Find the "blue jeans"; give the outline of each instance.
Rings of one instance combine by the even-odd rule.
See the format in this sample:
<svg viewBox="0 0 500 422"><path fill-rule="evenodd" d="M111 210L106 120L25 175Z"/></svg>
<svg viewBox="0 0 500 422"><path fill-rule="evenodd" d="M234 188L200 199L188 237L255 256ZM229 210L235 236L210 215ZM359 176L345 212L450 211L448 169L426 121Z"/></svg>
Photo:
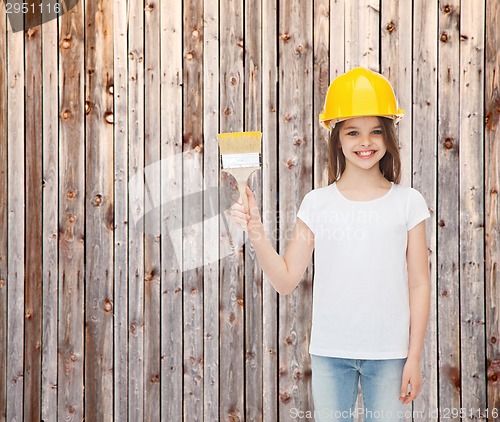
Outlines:
<svg viewBox="0 0 500 422"><path fill-rule="evenodd" d="M404 410L404 405L399 399L402 381L403 368L407 358L397 359L376 360L348 359L320 356L311 354L312 378L312 392L314 403L316 422L332 422L337 421L352 422L354 415L364 412L364 421L393 422L401 422ZM360 380L364 409L355 409L358 392L358 380Z"/></svg>

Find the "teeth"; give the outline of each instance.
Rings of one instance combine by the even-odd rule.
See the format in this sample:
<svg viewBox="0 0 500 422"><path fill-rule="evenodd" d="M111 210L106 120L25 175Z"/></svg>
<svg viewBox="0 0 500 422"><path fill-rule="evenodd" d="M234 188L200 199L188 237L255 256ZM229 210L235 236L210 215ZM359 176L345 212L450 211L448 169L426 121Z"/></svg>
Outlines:
<svg viewBox="0 0 500 422"><path fill-rule="evenodd" d="M355 152L359 155L364 156L368 156L374 154L374 151L369 151L367 152Z"/></svg>

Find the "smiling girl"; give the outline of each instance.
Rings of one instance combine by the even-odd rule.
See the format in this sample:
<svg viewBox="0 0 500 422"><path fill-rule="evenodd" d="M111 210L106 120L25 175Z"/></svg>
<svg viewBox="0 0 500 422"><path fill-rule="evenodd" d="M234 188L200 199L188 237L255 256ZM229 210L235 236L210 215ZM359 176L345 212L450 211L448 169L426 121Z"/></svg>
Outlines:
<svg viewBox="0 0 500 422"><path fill-rule="evenodd" d="M328 150L329 186L311 190L302 200L292 238L283 258L276 252L266 236L253 192L247 186L248 210L243 208L241 200L231 208L233 220L248 233L263 271L279 294L288 295L296 288L309 264L314 249L313 317L309 349L312 369L312 390L317 421L352 421L360 381L366 421L401 422L403 406L416 398L421 390L422 380L420 363L430 306L430 288L425 221L430 215L424 198L415 188L399 185L401 166L395 125L403 116L389 82L382 75L364 68L356 68L336 78L329 88L320 121L330 132Z"/></svg>

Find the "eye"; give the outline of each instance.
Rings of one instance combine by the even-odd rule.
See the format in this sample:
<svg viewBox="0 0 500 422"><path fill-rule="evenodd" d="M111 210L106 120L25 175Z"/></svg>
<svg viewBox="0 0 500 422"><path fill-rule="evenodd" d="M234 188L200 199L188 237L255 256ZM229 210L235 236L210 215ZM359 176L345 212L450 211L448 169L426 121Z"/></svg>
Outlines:
<svg viewBox="0 0 500 422"><path fill-rule="evenodd" d="M359 133L356 131L351 131L346 134L349 136L357 136Z"/></svg>
<svg viewBox="0 0 500 422"><path fill-rule="evenodd" d="M375 135L382 135L382 131L377 129L378 130L374 130L372 133Z"/></svg>

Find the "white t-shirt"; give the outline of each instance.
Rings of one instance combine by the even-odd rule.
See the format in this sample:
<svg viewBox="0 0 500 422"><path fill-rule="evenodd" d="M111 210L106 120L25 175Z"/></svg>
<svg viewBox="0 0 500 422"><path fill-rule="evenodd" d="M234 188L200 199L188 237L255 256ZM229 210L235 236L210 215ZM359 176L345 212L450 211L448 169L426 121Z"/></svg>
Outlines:
<svg viewBox="0 0 500 422"><path fill-rule="evenodd" d="M326 187L315 189L305 195L297 215L311 230L315 237L312 328L309 352L318 355L357 359L393 359L408 357L410 312L406 260L407 232L420 222L430 216L425 199L416 189L392 183L391 189L381 197L367 201L352 201L341 195L335 182Z"/></svg>

